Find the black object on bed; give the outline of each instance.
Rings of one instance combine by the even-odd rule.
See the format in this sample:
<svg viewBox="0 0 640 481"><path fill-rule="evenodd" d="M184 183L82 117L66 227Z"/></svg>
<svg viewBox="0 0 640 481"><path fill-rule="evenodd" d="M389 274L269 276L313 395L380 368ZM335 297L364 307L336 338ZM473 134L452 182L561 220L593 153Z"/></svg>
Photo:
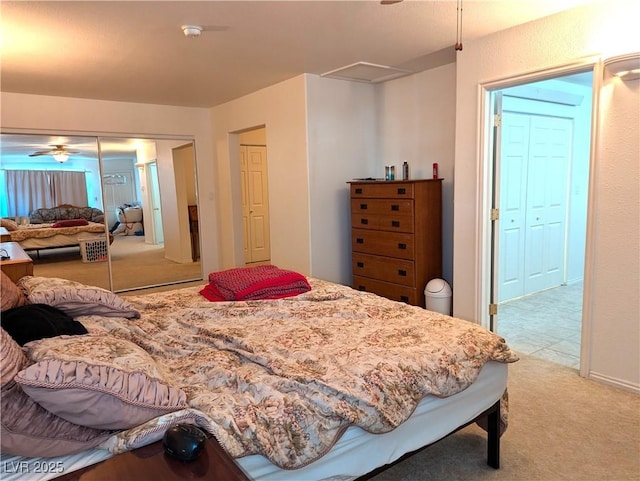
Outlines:
<svg viewBox="0 0 640 481"><path fill-rule="evenodd" d="M44 304L30 304L3 311L0 323L2 328L21 346L31 341L63 335L80 335L89 333L80 322L76 321L60 309Z"/></svg>
<svg viewBox="0 0 640 481"><path fill-rule="evenodd" d="M163 437L163 448L166 453L182 461L191 461L197 458L202 450L204 449L207 437L201 429L192 424L181 423L168 428Z"/></svg>

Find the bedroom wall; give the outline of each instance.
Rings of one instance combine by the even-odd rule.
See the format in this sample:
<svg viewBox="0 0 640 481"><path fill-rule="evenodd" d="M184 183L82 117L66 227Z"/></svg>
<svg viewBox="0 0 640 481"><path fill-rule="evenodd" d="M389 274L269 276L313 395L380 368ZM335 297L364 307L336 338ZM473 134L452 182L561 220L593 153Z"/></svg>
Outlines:
<svg viewBox="0 0 640 481"><path fill-rule="evenodd" d="M588 367L590 376L604 381L631 387L640 393L640 303L638 299L640 288L640 80L624 82L618 78L605 75L600 104L601 128L596 155L597 161L594 175L599 189L596 204L597 225L593 238L593 254L591 259L593 302L591 333L591 361Z"/></svg>
<svg viewBox="0 0 640 481"><path fill-rule="evenodd" d="M390 164L396 166L396 172L401 172L401 167L404 160L408 162L410 169L410 178L432 178L432 163L439 163L439 177L443 179L443 276L449 283L453 283L453 214L454 210L453 193L454 178L456 71L455 63L453 63L402 78L382 83L377 86L377 105L379 124L380 160L376 171L378 176L382 176L384 165Z"/></svg>
<svg viewBox="0 0 640 481"><path fill-rule="evenodd" d="M298 271L307 275L311 273L308 168L307 163L305 81L304 76L299 76L210 109L211 132L218 164L213 180L218 190L220 221L219 237L221 268L229 268L244 265L241 208L240 175L238 156L239 134L243 131L264 126L266 130L268 169L271 247L271 262L281 267Z"/></svg>
<svg viewBox="0 0 640 481"><path fill-rule="evenodd" d="M366 177L375 173L376 152L374 88L370 85L328 79L313 75L304 75L270 87L212 109L213 136L220 167L218 172L221 196L221 242L224 267L242 266L242 226L240 222L240 208L239 172L234 145L239 142L241 132L257 126L265 126L268 162L271 228L271 262L281 267L296 270L305 274L345 284L351 284L349 201L347 181L355 177Z"/></svg>
<svg viewBox="0 0 640 481"><path fill-rule="evenodd" d="M637 2L622 2L594 3L476 40L466 41L457 59L456 142L456 166L454 236L454 315L473 320L479 320L478 309L482 278L480 271L480 241L478 233L482 232L480 193L479 110L478 85L485 82L496 81L595 58L640 51L635 20L640 14ZM591 224L587 247L586 269L591 272L592 285L585 284L586 314L583 336L590 340L591 358L585 360L588 375L634 390L640 390L638 292L638 224L640 220L638 209L638 146L627 137L624 142L609 143L606 158L599 151L596 160L597 170L593 177ZM601 125L616 128L611 122L619 105L613 103L608 110L608 118ZM622 258L628 261L621 266Z"/></svg>
<svg viewBox="0 0 640 481"><path fill-rule="evenodd" d="M215 169L209 114L209 109L190 108L85 99L43 96L2 92L0 96L1 105L0 122L2 129L18 129L27 132L37 132L74 133L80 135L91 135L100 134L121 137L139 136L144 138L161 136L190 138L195 140L196 159L199 199L202 216L200 227L202 241L201 260L204 274L217 269L220 264L218 253L216 186L213 181Z"/></svg>
<svg viewBox="0 0 640 481"><path fill-rule="evenodd" d="M376 121L375 88L369 84L332 79L311 75L307 75L307 98L311 244L312 276L348 285L352 283L351 262L351 247L350 190L347 181L357 178L380 176L382 172L378 154L380 136L375 135Z"/></svg>

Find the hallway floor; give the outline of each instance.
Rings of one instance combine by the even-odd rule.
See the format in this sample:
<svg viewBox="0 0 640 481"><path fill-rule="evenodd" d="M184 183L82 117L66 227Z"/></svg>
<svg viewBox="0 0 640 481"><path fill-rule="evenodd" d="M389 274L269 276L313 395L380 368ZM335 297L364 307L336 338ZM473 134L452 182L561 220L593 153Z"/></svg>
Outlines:
<svg viewBox="0 0 640 481"><path fill-rule="evenodd" d="M581 282L551 289L500 304L498 310L498 333L505 338L510 347L516 352L542 358L554 362L577 369L579 369L582 314L583 286Z"/></svg>

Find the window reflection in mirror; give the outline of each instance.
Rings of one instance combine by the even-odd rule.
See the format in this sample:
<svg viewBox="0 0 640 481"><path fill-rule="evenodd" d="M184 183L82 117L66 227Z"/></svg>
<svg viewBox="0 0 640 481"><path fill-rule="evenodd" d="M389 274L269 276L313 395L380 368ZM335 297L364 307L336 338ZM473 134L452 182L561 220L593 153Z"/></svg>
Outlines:
<svg viewBox="0 0 640 481"><path fill-rule="evenodd" d="M4 227L9 230L11 242L16 242L33 260L35 276L60 277L108 289L110 288L107 248L109 237L106 227L102 194L97 138L15 134L2 134L0 141L0 182L2 197L0 212ZM13 220L15 224L6 221Z"/></svg>
<svg viewBox="0 0 640 481"><path fill-rule="evenodd" d="M110 289L117 292L202 279L199 255L199 237L197 219L196 175L193 142L189 140L139 139L101 137L64 137L18 134L2 134L0 184L3 190L2 217L16 220L36 232L36 226L26 221L40 207L55 207L61 204L82 204L102 212L103 232L90 234L76 234L77 240L65 239L66 245L52 245L53 239L37 241L42 244L24 244L34 261L34 275L65 278ZM30 177L36 174L17 174L12 170L49 172L49 176L83 172L85 177L85 196L66 187L57 197L43 199L34 180L28 179L18 186L12 178L18 175ZM64 163L54 159L56 145L64 145L68 156ZM78 215L77 211L67 210L65 215ZM40 151L43 155L29 156ZM103 254L107 246L108 258Z"/></svg>

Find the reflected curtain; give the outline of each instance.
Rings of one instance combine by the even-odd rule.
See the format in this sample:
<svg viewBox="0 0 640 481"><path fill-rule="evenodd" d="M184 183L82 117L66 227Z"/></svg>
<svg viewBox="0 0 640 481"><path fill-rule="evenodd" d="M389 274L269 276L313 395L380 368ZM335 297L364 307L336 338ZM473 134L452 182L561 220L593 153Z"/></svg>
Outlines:
<svg viewBox="0 0 640 481"><path fill-rule="evenodd" d="M80 207L84 207L88 206L88 201L86 180L84 172L56 171L49 172L52 191L55 205L65 204L69 204Z"/></svg>
<svg viewBox="0 0 640 481"><path fill-rule="evenodd" d="M86 181L84 172L60 171L14 170L6 170L5 174L7 207L6 214L11 217L20 216L28 216L31 211L38 208L45 208L54 207L61 204L71 204L82 207L88 205Z"/></svg>
<svg viewBox="0 0 640 481"><path fill-rule="evenodd" d="M19 216L27 216L34 208L52 206L53 202L53 193L50 188L49 177L46 171L7 170L5 173L7 201L7 215L12 217Z"/></svg>

